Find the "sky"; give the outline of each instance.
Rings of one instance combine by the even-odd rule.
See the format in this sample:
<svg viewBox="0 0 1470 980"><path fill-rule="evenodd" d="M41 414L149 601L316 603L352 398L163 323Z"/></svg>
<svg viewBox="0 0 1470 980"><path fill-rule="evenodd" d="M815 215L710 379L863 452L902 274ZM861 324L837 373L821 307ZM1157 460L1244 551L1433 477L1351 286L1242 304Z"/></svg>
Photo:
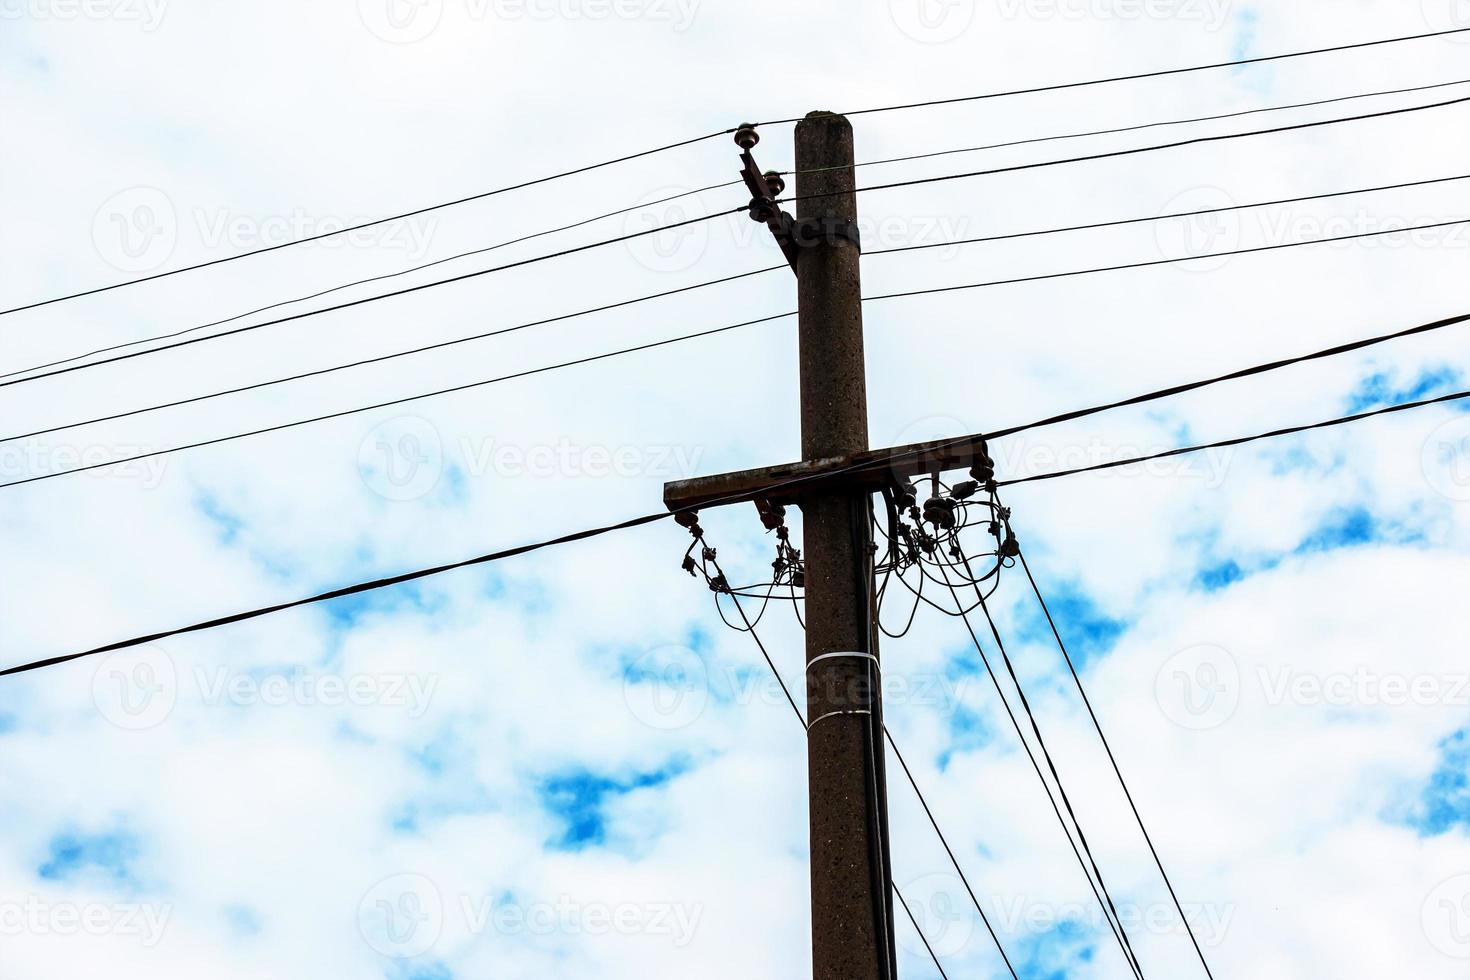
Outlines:
<svg viewBox="0 0 1470 980"><path fill-rule="evenodd" d="M724 627L706 587L679 570L688 534L666 522L0 681L0 980L83 976L396 979L809 976L805 749L789 708L750 638ZM1037 87L1470 26L1470 7L1450 0L894 0L718 3L713 0L0 0L0 309L239 254L758 121ZM792 319L140 461L107 462L475 382L796 309L794 284L782 270L286 384L35 436L23 434L554 317L780 264L765 230L737 214L358 306L30 382L0 377L0 483L100 464L85 472L0 488L0 665L11 666L658 511L664 482L798 458L796 334ZM1461 978L1470 962L1470 677L1464 645L1470 538L1470 412L1444 405L1226 450L1009 488L1014 526L1216 978ZM875 447L985 431L1464 313L1470 224L864 304L870 432ZM865 249L936 247L863 260L865 295L1022 278L1470 219L1461 181L1182 218L1158 216L1470 174L1470 102L1369 120L861 194ZM738 187L662 200L734 178L739 150L725 136L353 232L0 318L0 374L193 327L199 336L739 208ZM1128 971L961 623L931 610L883 648L887 720L1019 976L1039 980L1122 978ZM1457 86L1183 125L1009 146L862 168L866 185L997 168L1466 98L1470 34L1233 68L852 117L859 162L1458 82ZM1013 478L1300 424L1465 389L1470 368L1463 325L995 442L999 475ZM1007 572L992 606L1147 977L1205 976L1024 577ZM893 873L949 977L1009 976L908 785L890 768ZM731 578L760 581L775 550L750 507L703 515ZM790 607L771 606L759 633L786 681L800 685L804 637ZM762 168L792 169L791 125L765 125L755 154ZM899 914L900 976L938 977L915 931ZM1129 219L1154 221L962 246L961 239Z"/></svg>

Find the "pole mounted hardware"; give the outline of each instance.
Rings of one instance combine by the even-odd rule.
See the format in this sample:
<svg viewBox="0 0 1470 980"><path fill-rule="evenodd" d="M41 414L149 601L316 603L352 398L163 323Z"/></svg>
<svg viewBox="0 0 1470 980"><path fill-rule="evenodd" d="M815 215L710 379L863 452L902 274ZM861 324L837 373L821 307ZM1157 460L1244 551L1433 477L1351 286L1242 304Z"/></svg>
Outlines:
<svg viewBox="0 0 1470 980"><path fill-rule="evenodd" d="M855 223L835 216L824 215L798 220L781 208L776 201L786 189L785 179L775 170L761 172L751 152L761 139L754 124L744 123L737 129L734 140L742 150L740 176L752 198L748 208L751 219L767 225L791 268L796 273L800 250L820 244L832 244L841 238L861 250L861 236Z"/></svg>

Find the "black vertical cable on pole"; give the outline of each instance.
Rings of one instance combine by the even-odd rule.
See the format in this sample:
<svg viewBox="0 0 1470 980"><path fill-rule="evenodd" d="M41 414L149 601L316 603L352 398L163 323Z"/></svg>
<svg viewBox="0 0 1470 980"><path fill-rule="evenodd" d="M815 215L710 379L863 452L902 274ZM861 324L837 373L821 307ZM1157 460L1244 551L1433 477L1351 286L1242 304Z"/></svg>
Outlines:
<svg viewBox="0 0 1470 980"><path fill-rule="evenodd" d="M1205 971L1210 980L1215 980L1201 947L1168 874L1165 869L1151 836L1145 825L1132 794L1121 772L1119 765L1083 685L1075 665L1061 637L1057 626L1025 558L1024 552L1018 551L1019 560L1067 665L1092 722L1151 854Z"/></svg>
<svg viewBox="0 0 1470 980"><path fill-rule="evenodd" d="M755 630L755 626L746 615L739 600L739 596L732 593L731 599L741 620L745 625L745 629L756 643L804 731L808 728L806 720L797 706L789 689ZM892 881L890 873L887 883L888 887L898 898L940 974L946 980L947 977L932 947L898 888ZM718 562L712 559L712 564L718 574L724 576ZM1009 960L1002 949L1001 954L1009 968ZM998 950L1000 942L996 939ZM991 936L996 936L992 929ZM1010 973L1015 976L1013 968ZM700 541L704 542L701 534Z"/></svg>

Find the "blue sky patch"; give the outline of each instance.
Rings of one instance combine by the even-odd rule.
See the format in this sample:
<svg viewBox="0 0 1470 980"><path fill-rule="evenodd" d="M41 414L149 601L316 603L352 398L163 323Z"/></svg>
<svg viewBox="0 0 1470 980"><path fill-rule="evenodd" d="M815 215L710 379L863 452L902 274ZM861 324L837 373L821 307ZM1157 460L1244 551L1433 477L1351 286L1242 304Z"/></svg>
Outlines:
<svg viewBox="0 0 1470 980"><path fill-rule="evenodd" d="M263 930L263 921L258 911L248 905L227 905L221 912L232 933L239 938L249 938L260 934Z"/></svg>
<svg viewBox="0 0 1470 980"><path fill-rule="evenodd" d="M689 762L682 757L672 759L660 768L619 777L604 775L583 767L573 767L542 779L537 789L543 807L559 820L563 829L547 843L555 850L578 851L589 847L606 845L608 838L606 806L611 799L639 790L665 785L689 769Z"/></svg>
<svg viewBox="0 0 1470 980"><path fill-rule="evenodd" d="M1446 364L1436 368L1423 370L1413 380L1403 384L1396 383L1395 377L1385 371L1378 371L1362 379L1348 398L1347 412L1353 414L1421 399L1447 392L1462 385L1460 372Z"/></svg>
<svg viewBox="0 0 1470 980"><path fill-rule="evenodd" d="M1456 828L1470 829L1470 729L1461 729L1439 743L1440 759L1428 783L1421 791L1418 808L1407 822L1422 836L1429 837L1446 833Z"/></svg>
<svg viewBox="0 0 1470 980"><path fill-rule="evenodd" d="M137 883L133 868L141 850L138 839L123 831L95 834L68 831L57 834L48 842L48 856L36 870L41 879L66 882L85 877L99 876L117 885L133 885Z"/></svg>
<svg viewBox="0 0 1470 980"><path fill-rule="evenodd" d="M1073 582L1042 586L1047 607L1074 663L1080 670L1090 660L1108 652L1127 628L1128 622L1110 615ZM1034 601L1023 607L1021 635L1025 640L1054 645L1055 641L1040 605Z"/></svg>

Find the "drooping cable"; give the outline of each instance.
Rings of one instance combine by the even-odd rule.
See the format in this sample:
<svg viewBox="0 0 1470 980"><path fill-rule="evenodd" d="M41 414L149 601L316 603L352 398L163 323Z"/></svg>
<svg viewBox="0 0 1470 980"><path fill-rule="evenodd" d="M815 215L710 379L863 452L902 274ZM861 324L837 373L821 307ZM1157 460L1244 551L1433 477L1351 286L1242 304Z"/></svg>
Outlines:
<svg viewBox="0 0 1470 980"><path fill-rule="evenodd" d="M966 613L961 617L971 638L976 651L1040 783L1085 877L1102 910L1105 919L1133 976L1139 980L1144 980L1141 968L1135 957L1125 929L1116 915L1116 908L1097 872L1083 837L1080 850L1078 840L1074 838L1074 828L1078 839L1082 837L1080 826L1070 825L1064 816L1051 785L1046 778L1024 733L986 653ZM957 589L948 579L948 569L940 570L958 608L964 608ZM1066 794L1058 781L1058 787L1065 802ZM1043 753L1048 755L1048 765L1050 766L1049 754L1042 744ZM1066 808L1071 812L1069 801ZM1055 768L1051 767L1055 778Z"/></svg>
<svg viewBox="0 0 1470 980"><path fill-rule="evenodd" d="M1023 549L1018 549L1017 555L1023 570L1061 652L1087 711L1150 852L1207 976L1213 980L1213 975L1198 939L1146 826L1091 702L1080 679L1080 675L1061 637L1056 623L1030 569Z"/></svg>
<svg viewBox="0 0 1470 980"><path fill-rule="evenodd" d="M0 676L32 670L73 660L250 619L287 609L394 585L466 566L488 562L606 533L625 527L632 527L669 517L675 512L662 512L607 527L584 531L551 541L356 585L315 596L121 641L90 650L41 660L0 671ZM1415 401L1308 425L1303 425L1214 444L1181 448L1160 454L1000 482L1001 486L1065 476L1213 448L1218 448L1354 422L1378 416L1470 398L1468 390L1434 398ZM792 487L813 482L817 477L805 476L779 481L766 490ZM705 503L701 507L715 507L748 499L748 494L732 494L727 497ZM849 473L859 471L872 464L853 464L839 469L834 473ZM949 444L958 445L968 441L967 437Z"/></svg>

